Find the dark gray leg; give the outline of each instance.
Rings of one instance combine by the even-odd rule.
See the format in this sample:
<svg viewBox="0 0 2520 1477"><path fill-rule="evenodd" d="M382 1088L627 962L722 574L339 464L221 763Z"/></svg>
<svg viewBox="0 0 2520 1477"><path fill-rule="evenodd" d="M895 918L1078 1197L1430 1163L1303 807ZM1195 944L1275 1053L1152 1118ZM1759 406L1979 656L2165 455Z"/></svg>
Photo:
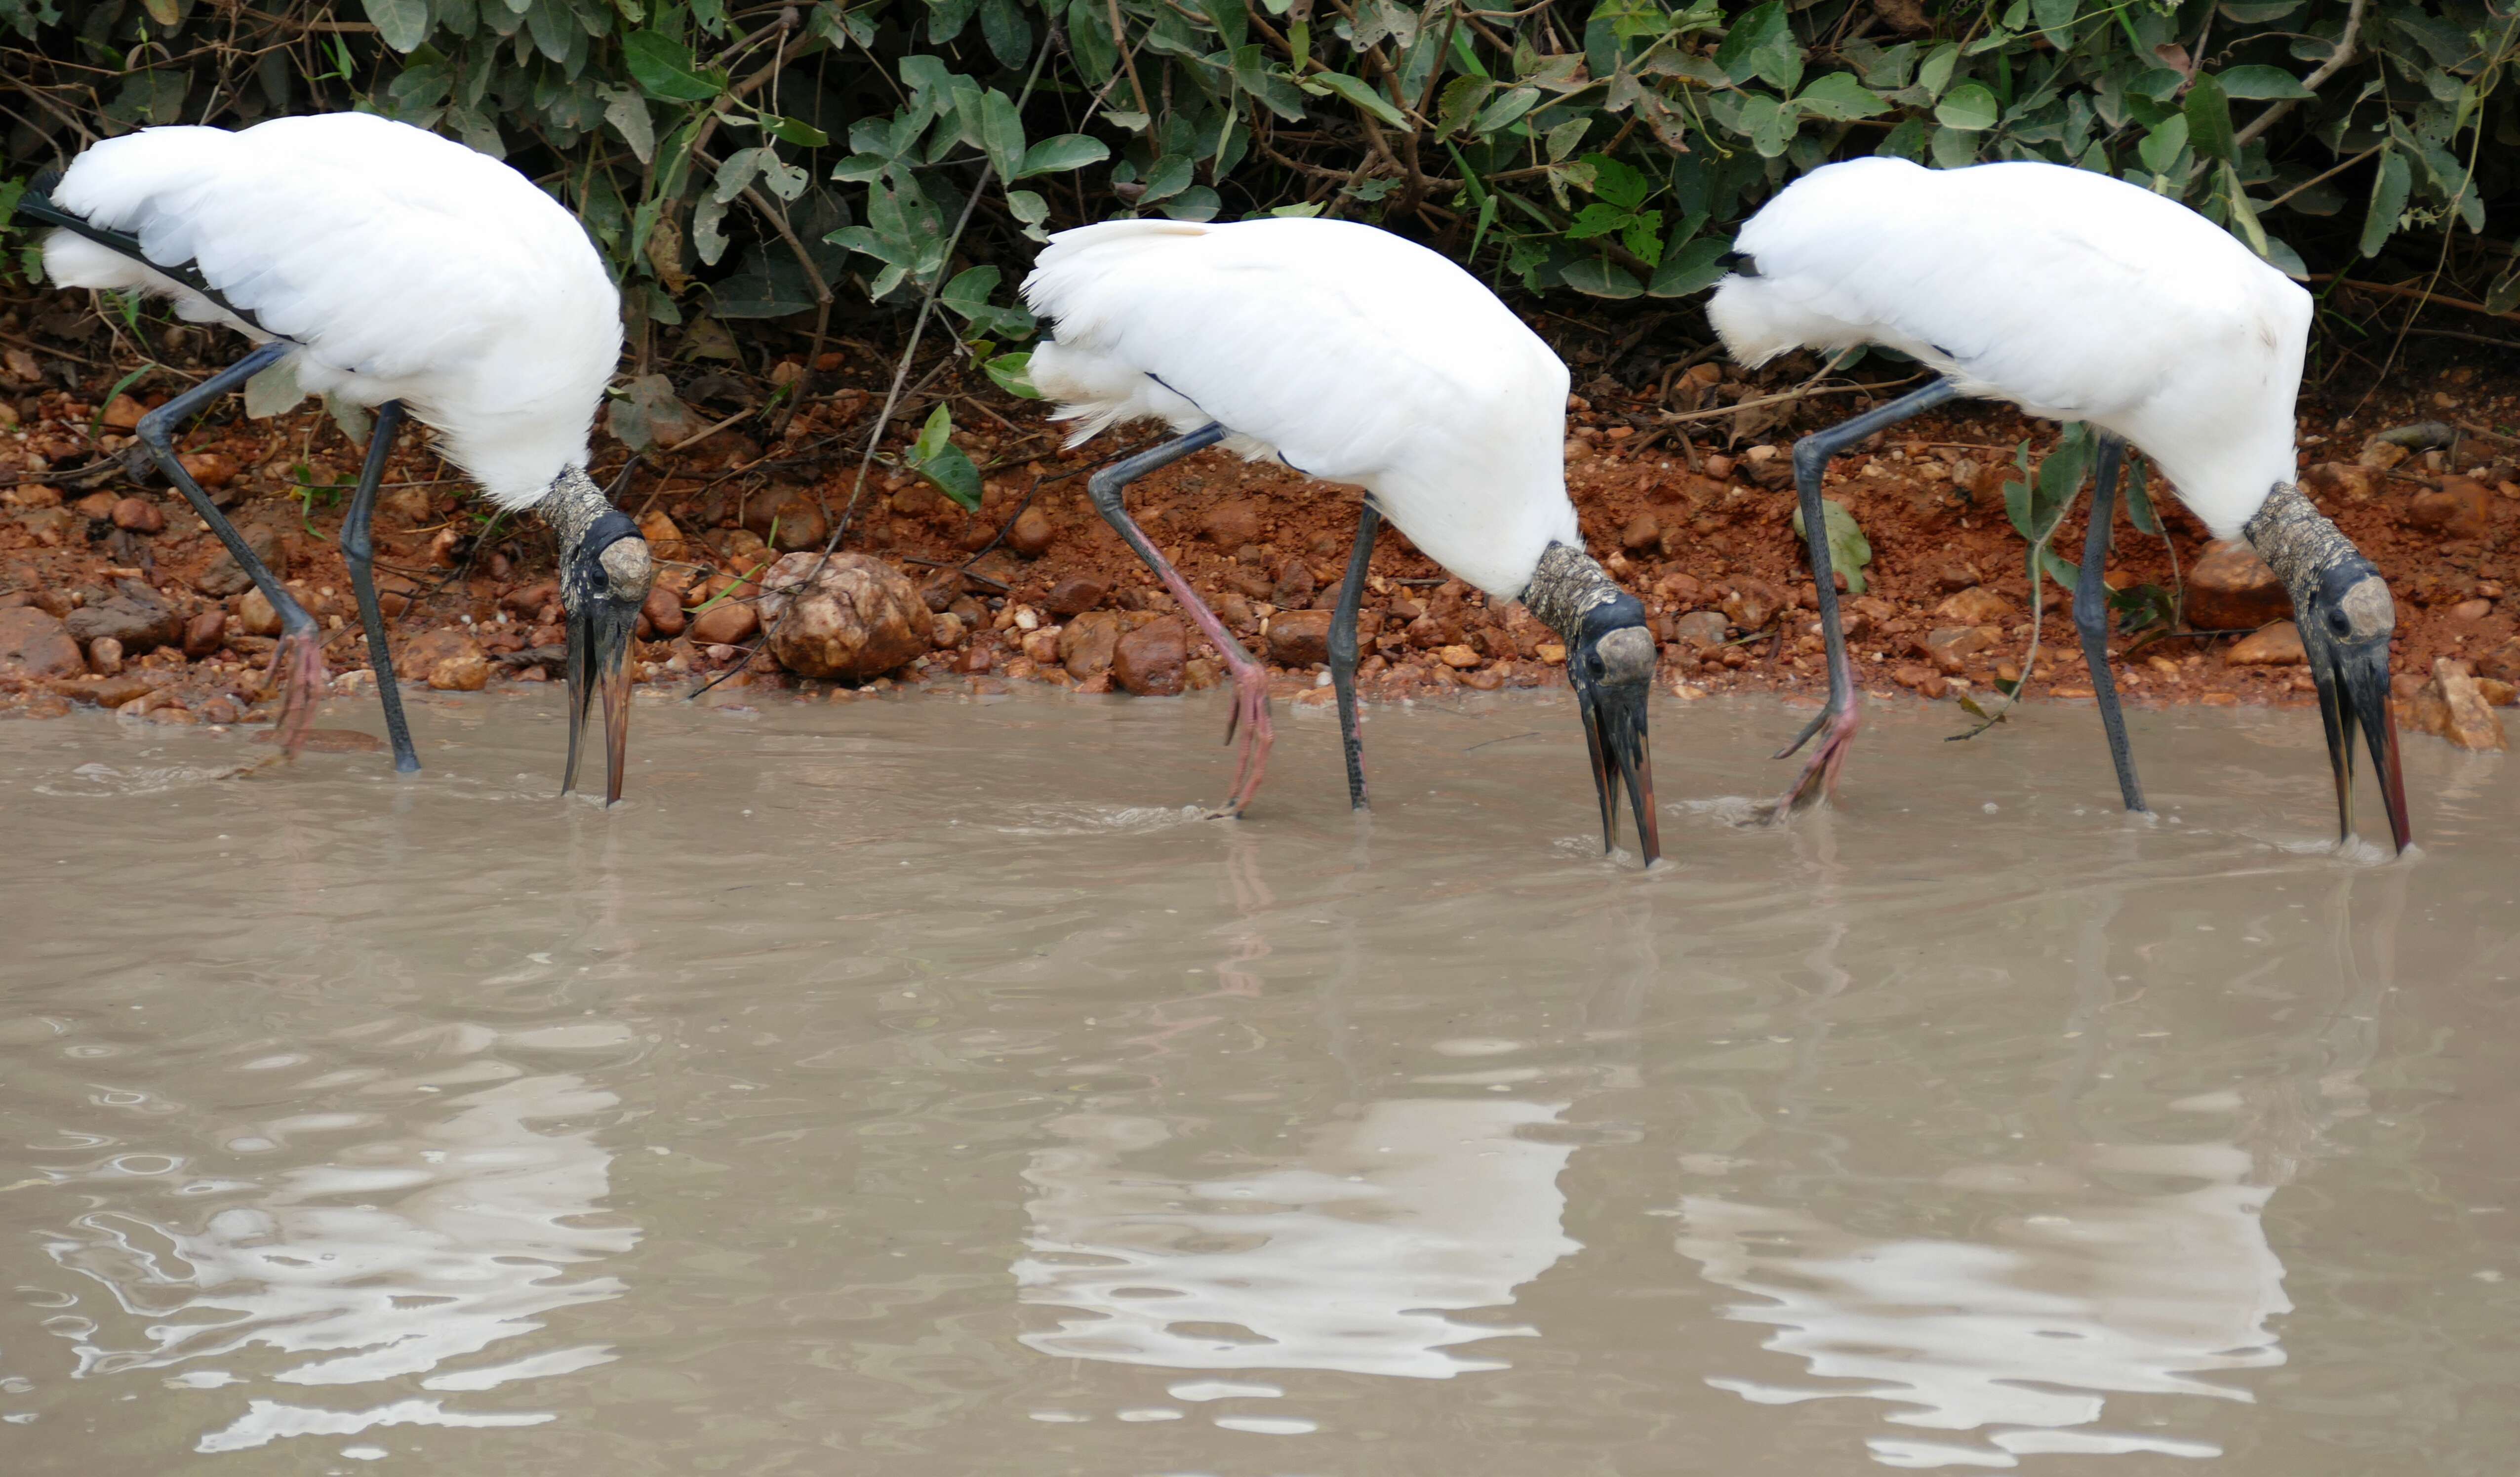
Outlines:
<svg viewBox="0 0 2520 1477"><path fill-rule="evenodd" d="M276 730L284 750L293 755L304 739L324 677L318 627L182 466L171 439L177 426L210 403L299 346L276 339L142 418L136 431L152 458L278 613L284 633L273 656L272 679L284 684Z"/></svg>
<svg viewBox="0 0 2520 1477"><path fill-rule="evenodd" d="M1362 761L1362 739L1355 694L1355 677L1359 651L1356 628L1362 594L1380 518L1372 504L1367 503L1362 510L1358 532L1344 579L1337 598L1328 643L1328 663L1337 701L1352 809L1369 809Z"/></svg>
<svg viewBox="0 0 2520 1477"><path fill-rule="evenodd" d="M1790 756L1825 725L1830 730L1780 803L1780 809L1801 809L1832 790L1860 722L1854 677L1841 627L1822 505L1822 477L1830 457L1878 430L1958 397L1958 391L1949 380L1942 380L1798 441L1793 452L1799 499L1826 651L1830 688L1827 705L1776 757Z"/></svg>
<svg viewBox="0 0 2520 1477"><path fill-rule="evenodd" d="M2073 603L2073 613L2104 727L2105 736L2127 809L2139 814L2146 811L2131 753L2107 649L2108 606L2102 575L2111 541L2115 492L2126 443L2119 437L2102 431L2097 435L2097 461L2089 530Z"/></svg>
<svg viewBox="0 0 2520 1477"><path fill-rule="evenodd" d="M1089 477L1089 494L1099 513L1165 585L1188 615L1224 657L1235 678L1236 694L1226 738L1231 743L1238 731L1243 738L1235 781L1219 817L1238 817L1258 785L1274 736L1267 709L1266 671L1247 654L1186 579L1161 556L1126 515L1123 492L1129 482L1224 439L1230 433L1220 424L1212 424L1106 468Z"/></svg>
<svg viewBox="0 0 2520 1477"><path fill-rule="evenodd" d="M404 715L373 571L373 549L370 531L373 510L394 435L405 413L400 401L387 401L377 408L372 435L361 477L342 522L339 540L365 627L372 668L399 773L413 773L421 769Z"/></svg>

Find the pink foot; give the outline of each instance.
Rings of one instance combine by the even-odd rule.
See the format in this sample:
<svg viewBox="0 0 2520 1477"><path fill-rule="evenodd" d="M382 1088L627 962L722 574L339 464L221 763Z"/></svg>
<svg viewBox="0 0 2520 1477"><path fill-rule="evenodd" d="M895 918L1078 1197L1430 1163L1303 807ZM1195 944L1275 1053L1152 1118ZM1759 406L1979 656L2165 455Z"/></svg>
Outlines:
<svg viewBox="0 0 2520 1477"><path fill-rule="evenodd" d="M276 720L275 740L286 755L293 758L305 741L326 678L319 638L312 630L284 636L275 649L267 681L281 689L281 706Z"/></svg>
<svg viewBox="0 0 2520 1477"><path fill-rule="evenodd" d="M1795 811L1806 809L1824 798L1834 798L1839 776L1860 726L1860 716L1854 699L1841 711L1826 715L1818 733L1819 744L1802 769L1794 783L1777 804L1777 814L1779 819Z"/></svg>
<svg viewBox="0 0 2520 1477"><path fill-rule="evenodd" d="M1230 713L1226 741L1233 742L1239 732L1241 741L1236 774L1225 805L1210 815L1212 819L1238 818L1259 787L1274 736L1269 709L1266 670L1252 662L1231 662L1235 691L1234 704Z"/></svg>

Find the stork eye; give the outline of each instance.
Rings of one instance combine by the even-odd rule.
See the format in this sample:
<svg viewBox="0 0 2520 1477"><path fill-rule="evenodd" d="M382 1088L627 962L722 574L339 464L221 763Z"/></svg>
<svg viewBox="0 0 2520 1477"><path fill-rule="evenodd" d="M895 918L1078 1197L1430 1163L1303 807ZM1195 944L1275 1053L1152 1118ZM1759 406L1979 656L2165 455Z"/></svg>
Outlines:
<svg viewBox="0 0 2520 1477"><path fill-rule="evenodd" d="M1585 654L1585 670L1588 677L1595 680L1600 679L1606 671L1598 650L1588 650Z"/></svg>
<svg viewBox="0 0 2520 1477"><path fill-rule="evenodd" d="M2346 612L2340 608L2331 606L2326 612L2326 620L2332 636L2340 640L2349 638L2352 632L2352 623Z"/></svg>

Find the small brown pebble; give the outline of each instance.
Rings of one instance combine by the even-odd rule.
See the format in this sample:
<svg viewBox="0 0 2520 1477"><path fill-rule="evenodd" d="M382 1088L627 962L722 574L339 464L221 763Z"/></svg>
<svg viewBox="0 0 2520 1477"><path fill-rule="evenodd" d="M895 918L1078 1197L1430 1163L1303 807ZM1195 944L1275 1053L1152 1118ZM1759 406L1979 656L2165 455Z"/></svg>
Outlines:
<svg viewBox="0 0 2520 1477"><path fill-rule="evenodd" d="M1073 616L1093 608L1102 603L1110 588L1105 582L1089 576L1073 575L1058 581L1044 598L1044 606L1050 613L1063 618Z"/></svg>
<svg viewBox="0 0 2520 1477"><path fill-rule="evenodd" d="M2471 622L2484 619L2493 612L2493 602L2480 598L2467 600L2452 606L2449 613L2452 619Z"/></svg>
<svg viewBox="0 0 2520 1477"><path fill-rule="evenodd" d="M1038 558L1049 550L1055 540L1056 531L1049 517L1038 507L1030 507L1016 517L1009 532L1008 543L1018 555L1028 559Z"/></svg>
<svg viewBox="0 0 2520 1477"><path fill-rule="evenodd" d="M88 643L87 659L90 670L100 676L113 676L121 671L123 660L123 647L119 641L111 637L100 637Z"/></svg>
<svg viewBox="0 0 2520 1477"><path fill-rule="evenodd" d="M218 452L201 452L182 455L178 462L202 488L210 489L224 487L236 477L239 469L234 459Z"/></svg>
<svg viewBox="0 0 2520 1477"><path fill-rule="evenodd" d="M213 608L200 611L187 622L182 644L184 654L192 659L206 656L219 649L224 641L227 618L223 611Z"/></svg>
<svg viewBox="0 0 2520 1477"><path fill-rule="evenodd" d="M116 505L121 500L111 493L99 492L82 497L70 506L82 516L93 519L110 519Z"/></svg>
<svg viewBox="0 0 2520 1477"><path fill-rule="evenodd" d="M1437 652L1438 657L1446 666L1459 670L1476 667L1482 661L1479 652L1464 644L1442 647Z"/></svg>
<svg viewBox="0 0 2520 1477"><path fill-rule="evenodd" d="M135 497L125 497L115 503L110 517L116 527L139 534L157 534L165 528L165 517L155 503Z"/></svg>
<svg viewBox="0 0 2520 1477"><path fill-rule="evenodd" d="M275 637L282 629L281 619L269 600L257 589L249 589L240 600L237 613L239 622L248 634L262 637Z"/></svg>
<svg viewBox="0 0 2520 1477"><path fill-rule="evenodd" d="M136 429L145 412L137 400L127 394L117 394L106 404L100 416L101 425L109 428L123 431L130 431Z"/></svg>
<svg viewBox="0 0 2520 1477"><path fill-rule="evenodd" d="M2229 666L2298 666L2306 663L2306 652L2297 625L2290 620L2273 622L2242 638L2224 653L2224 661Z"/></svg>
<svg viewBox="0 0 2520 1477"><path fill-rule="evenodd" d="M671 639L684 633L688 622L679 595L668 586L658 585L651 588L642 607L642 614L657 638Z"/></svg>
<svg viewBox="0 0 2520 1477"><path fill-rule="evenodd" d="M217 694L205 699L198 710L202 722L215 725L230 725L240 721L241 713L235 699L225 694Z"/></svg>
<svg viewBox="0 0 2520 1477"><path fill-rule="evenodd" d="M760 627L759 614L752 605L737 601L725 601L711 606L690 622L688 631L697 644L734 646L751 637Z"/></svg>

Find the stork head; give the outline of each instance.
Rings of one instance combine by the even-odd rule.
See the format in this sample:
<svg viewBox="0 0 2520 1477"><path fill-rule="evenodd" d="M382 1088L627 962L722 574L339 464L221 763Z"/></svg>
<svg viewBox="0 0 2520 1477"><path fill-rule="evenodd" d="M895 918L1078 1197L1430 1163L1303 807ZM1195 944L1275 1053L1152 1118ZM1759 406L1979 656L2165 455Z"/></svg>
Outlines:
<svg viewBox="0 0 2520 1477"><path fill-rule="evenodd" d="M2394 604L2384 580L2359 552L2315 571L2310 600L2295 611L2318 699L2338 797L2341 834L2353 834L2353 769L2357 729L2370 750L2395 846L2402 852L2411 839L2390 692L2389 656L2394 628Z"/></svg>
<svg viewBox="0 0 2520 1477"><path fill-rule="evenodd" d="M1659 654L1641 602L1615 585L1598 563L1580 552L1554 543L1546 552L1523 599L1531 610L1565 640L1567 671L1585 732L1603 825L1605 851L1615 843L1619 788L1626 784L1642 856L1649 867L1659 856L1658 825L1647 739L1647 703Z"/></svg>
<svg viewBox="0 0 2520 1477"><path fill-rule="evenodd" d="M2319 703L2339 806L2341 835L2353 835L2354 750L2358 735L2370 750L2395 845L2401 852L2412 841L2394 718L2390 703L2389 650L2394 632L2394 603L2382 575L2295 486L2278 483L2243 533L2292 593L2297 625Z"/></svg>
<svg viewBox="0 0 2520 1477"><path fill-rule="evenodd" d="M651 550L632 519L609 504L583 471L572 469L556 484L543 509L561 535L561 589L567 629L568 751L562 792L574 786L583 745L584 729L599 691L603 698L608 805L620 799L625 770L630 680L628 657L637 618L655 578Z"/></svg>

